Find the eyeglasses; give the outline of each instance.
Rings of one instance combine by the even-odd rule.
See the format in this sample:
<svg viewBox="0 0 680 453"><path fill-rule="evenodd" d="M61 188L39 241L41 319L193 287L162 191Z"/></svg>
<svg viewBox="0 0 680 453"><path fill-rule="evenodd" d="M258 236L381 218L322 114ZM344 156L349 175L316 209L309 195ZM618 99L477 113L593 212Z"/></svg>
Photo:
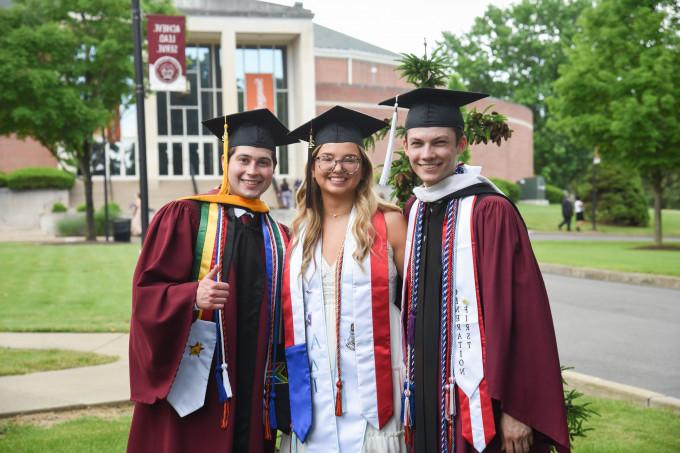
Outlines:
<svg viewBox="0 0 680 453"><path fill-rule="evenodd" d="M361 158L358 156L347 156L341 159L337 160L328 155L322 155L315 158L319 169L323 172L330 173L334 170L337 164L339 164L342 170L351 176L358 171L361 163Z"/></svg>

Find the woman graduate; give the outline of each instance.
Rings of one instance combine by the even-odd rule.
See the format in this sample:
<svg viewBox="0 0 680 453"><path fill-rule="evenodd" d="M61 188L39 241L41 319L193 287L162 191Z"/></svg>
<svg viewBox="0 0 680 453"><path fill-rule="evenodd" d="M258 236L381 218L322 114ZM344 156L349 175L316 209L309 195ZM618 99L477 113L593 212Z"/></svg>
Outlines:
<svg viewBox="0 0 680 453"><path fill-rule="evenodd" d="M398 270L402 269L406 224L397 208L381 201L372 191L373 175L372 165L362 146L364 138L387 125L383 122L358 112L337 106L291 132L291 137L310 141L305 180L297 194L298 212L293 224L293 236L284 271L283 308L291 398L292 438L284 436L281 451L313 452L406 452L397 410L400 396L401 354L399 311L395 303Z"/></svg>
<svg viewBox="0 0 680 453"><path fill-rule="evenodd" d="M129 452L273 452L274 427L290 427L285 380L279 380L284 363L283 346L278 350L281 327L280 304L280 285L287 234L268 214L268 206L258 198L270 186L275 166L276 146L296 142L287 136L288 131L266 108L207 120L204 125L224 141L224 178L219 189L206 194L171 202L159 210L150 226L134 273L130 347L131 399L136 402L128 443Z"/></svg>

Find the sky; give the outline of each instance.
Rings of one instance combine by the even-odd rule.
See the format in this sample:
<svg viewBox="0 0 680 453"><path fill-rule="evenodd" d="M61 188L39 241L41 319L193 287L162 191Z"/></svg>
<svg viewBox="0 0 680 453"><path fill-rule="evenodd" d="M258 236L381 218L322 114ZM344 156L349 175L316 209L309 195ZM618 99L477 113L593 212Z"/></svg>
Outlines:
<svg viewBox="0 0 680 453"><path fill-rule="evenodd" d="M449 31L457 34L469 30L474 21L475 17L483 15L487 5L491 4L504 8L517 1L513 0L354 0L302 0L303 7L315 13L314 22L372 44L397 53L403 52L423 54L423 39L427 38L429 50L440 40L442 31ZM296 0L267 0L268 2L292 6Z"/></svg>

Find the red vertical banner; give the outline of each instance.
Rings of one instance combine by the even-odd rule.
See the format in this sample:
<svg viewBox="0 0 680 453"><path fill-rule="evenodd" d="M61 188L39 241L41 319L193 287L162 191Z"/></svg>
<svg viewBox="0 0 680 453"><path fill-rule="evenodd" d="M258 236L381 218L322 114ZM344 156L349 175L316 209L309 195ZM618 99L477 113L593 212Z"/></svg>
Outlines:
<svg viewBox="0 0 680 453"><path fill-rule="evenodd" d="M245 89L246 101L246 110L250 110L266 108L275 113L274 91L273 84L273 75L270 73L246 73L245 76L246 85Z"/></svg>
<svg viewBox="0 0 680 453"><path fill-rule="evenodd" d="M147 30L150 89L157 91L186 91L185 36L185 16L147 15Z"/></svg>

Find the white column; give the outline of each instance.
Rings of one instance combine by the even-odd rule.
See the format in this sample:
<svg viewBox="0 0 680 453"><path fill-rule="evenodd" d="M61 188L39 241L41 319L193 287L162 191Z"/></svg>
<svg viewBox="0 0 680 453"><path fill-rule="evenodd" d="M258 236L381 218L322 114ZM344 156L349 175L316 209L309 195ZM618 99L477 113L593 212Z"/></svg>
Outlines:
<svg viewBox="0 0 680 453"><path fill-rule="evenodd" d="M236 33L232 30L222 30L220 39L221 51L221 56L220 61L221 65L222 85L222 105L224 114L237 113L238 103L236 80Z"/></svg>

